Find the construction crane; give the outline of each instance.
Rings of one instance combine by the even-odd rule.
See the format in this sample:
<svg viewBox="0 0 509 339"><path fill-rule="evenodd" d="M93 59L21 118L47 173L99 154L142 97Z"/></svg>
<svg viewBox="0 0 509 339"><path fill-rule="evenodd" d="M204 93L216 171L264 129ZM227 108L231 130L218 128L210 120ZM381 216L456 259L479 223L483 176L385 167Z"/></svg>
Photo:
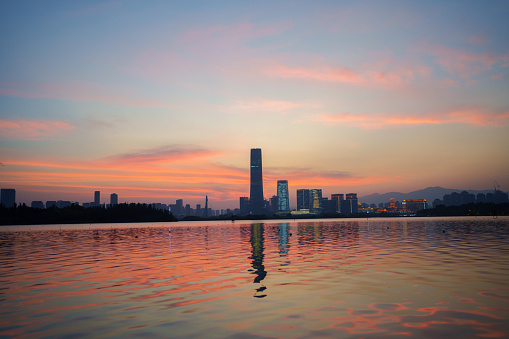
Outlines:
<svg viewBox="0 0 509 339"><path fill-rule="evenodd" d="M494 190L495 192L500 191L500 185L498 184L496 180L493 181L494 186Z"/></svg>

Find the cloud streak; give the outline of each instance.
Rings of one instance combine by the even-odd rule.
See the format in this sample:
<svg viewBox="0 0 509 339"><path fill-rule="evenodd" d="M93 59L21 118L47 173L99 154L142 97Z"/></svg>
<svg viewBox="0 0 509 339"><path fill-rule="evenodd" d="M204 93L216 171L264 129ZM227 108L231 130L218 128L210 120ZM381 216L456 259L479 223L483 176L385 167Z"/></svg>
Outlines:
<svg viewBox="0 0 509 339"><path fill-rule="evenodd" d="M180 145L168 145L150 149L142 150L138 152L118 154L106 158L104 159L116 163L126 163L133 164L140 163L144 164L151 163L167 163L201 159L219 155L220 153L192 146Z"/></svg>
<svg viewBox="0 0 509 339"><path fill-rule="evenodd" d="M481 72L489 70L497 63L505 63L509 62L509 53L499 55L491 53L479 53L469 52L438 44L424 42L415 46L411 49L412 51L432 56L437 64L443 69L449 73L464 79L468 79L473 76Z"/></svg>
<svg viewBox="0 0 509 339"><path fill-rule="evenodd" d="M23 140L39 140L51 138L71 131L75 129L75 126L66 121L42 120L26 120L20 119L10 120L0 119L0 136L10 139Z"/></svg>
<svg viewBox="0 0 509 339"><path fill-rule="evenodd" d="M487 112L476 109L465 109L446 112L432 113L424 115L414 116L406 114L362 114L340 113L316 115L313 120L328 124L354 126L367 129L375 129L400 126L421 125L461 124L468 124L482 126L487 126L500 127L509 124L509 111L500 113L492 112Z"/></svg>
<svg viewBox="0 0 509 339"><path fill-rule="evenodd" d="M423 65L418 65L411 67L400 65L381 67L376 63L363 70L354 70L350 68L341 66L335 67L326 65L304 66L289 66L279 62L270 62L270 64L262 67L262 73L267 76L273 78L308 80L333 83L341 83L356 86L368 87L375 86L398 86L415 81L419 78L428 78L431 68Z"/></svg>

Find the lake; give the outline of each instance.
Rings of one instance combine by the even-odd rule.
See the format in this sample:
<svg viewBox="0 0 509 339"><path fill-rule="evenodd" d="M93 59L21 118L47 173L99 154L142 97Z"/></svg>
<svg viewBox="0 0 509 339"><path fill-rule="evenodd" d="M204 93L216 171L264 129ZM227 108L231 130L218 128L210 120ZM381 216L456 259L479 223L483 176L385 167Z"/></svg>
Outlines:
<svg viewBox="0 0 509 339"><path fill-rule="evenodd" d="M412 337L509 338L509 217L463 217L459 218L420 218L346 219L238 221L79 225L0 226L0 337L11 338L77 337L236 338L307 338Z"/></svg>

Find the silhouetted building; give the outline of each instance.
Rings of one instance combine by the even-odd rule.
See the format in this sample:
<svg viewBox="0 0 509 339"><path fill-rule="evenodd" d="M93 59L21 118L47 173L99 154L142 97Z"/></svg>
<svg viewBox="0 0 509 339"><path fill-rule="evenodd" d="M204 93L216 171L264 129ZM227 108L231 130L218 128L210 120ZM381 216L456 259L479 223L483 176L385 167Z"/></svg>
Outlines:
<svg viewBox="0 0 509 339"><path fill-rule="evenodd" d="M196 215L196 216L201 217L202 217L203 212L201 208L201 204L197 204L196 207L196 211L195 209Z"/></svg>
<svg viewBox="0 0 509 339"><path fill-rule="evenodd" d="M249 197L240 197L239 199L239 203L240 215L245 215L249 214Z"/></svg>
<svg viewBox="0 0 509 339"><path fill-rule="evenodd" d="M274 214L278 213L279 207L279 199L277 195L273 195L269 200L269 205L270 213Z"/></svg>
<svg viewBox="0 0 509 339"><path fill-rule="evenodd" d="M206 219L209 215L208 200L208 196L206 196L205 208L203 214L203 215Z"/></svg>
<svg viewBox="0 0 509 339"><path fill-rule="evenodd" d="M427 208L427 203L426 199L407 199L402 201L402 207L405 211L412 212L416 212L420 210L423 210Z"/></svg>
<svg viewBox="0 0 509 339"><path fill-rule="evenodd" d="M437 206L444 205L443 201L439 199L435 199L432 204L433 208L436 208Z"/></svg>
<svg viewBox="0 0 509 339"><path fill-rule="evenodd" d="M290 210L289 203L288 182L287 180L278 180L277 183L278 208L278 213L288 213Z"/></svg>
<svg viewBox="0 0 509 339"><path fill-rule="evenodd" d="M173 209L172 210L172 214L176 216L178 216L189 215L185 213L184 208L183 199L176 199L176 203Z"/></svg>
<svg viewBox="0 0 509 339"><path fill-rule="evenodd" d="M309 199L310 203L310 213L316 214L320 214L322 211L322 205L321 207L322 199L322 190L320 189L310 189L309 193L310 195Z"/></svg>
<svg viewBox="0 0 509 339"><path fill-rule="evenodd" d="M504 203L509 202L509 199L508 194L503 192L499 190L495 190L494 195L494 203L500 204L498 203Z"/></svg>
<svg viewBox="0 0 509 339"><path fill-rule="evenodd" d="M100 191L95 191L94 194L94 204L95 206L99 206L100 204Z"/></svg>
<svg viewBox="0 0 509 339"><path fill-rule="evenodd" d="M344 194L332 194L331 197L331 201L333 202L335 213L341 213L341 201L345 200L344 199Z"/></svg>
<svg viewBox="0 0 509 339"><path fill-rule="evenodd" d="M347 214L354 214L358 213L358 201L357 194L355 193L348 193L347 195L346 193L346 198L345 200L349 203L345 206L347 206ZM343 214L343 209L342 212Z"/></svg>
<svg viewBox="0 0 509 339"><path fill-rule="evenodd" d="M264 205L263 188L262 161L261 149L255 148L251 149L250 164L250 209L253 214L262 214Z"/></svg>
<svg viewBox="0 0 509 339"><path fill-rule="evenodd" d="M45 207L44 203L41 201L32 201L31 203L31 207L34 208L44 209Z"/></svg>
<svg viewBox="0 0 509 339"><path fill-rule="evenodd" d="M15 207L15 196L16 194L15 189L1 189L0 192L0 202L4 207L9 208Z"/></svg>
<svg viewBox="0 0 509 339"><path fill-rule="evenodd" d="M299 211L305 209L305 210L309 210L310 206L310 190L308 189L297 189L297 210Z"/></svg>
<svg viewBox="0 0 509 339"><path fill-rule="evenodd" d="M192 210L190 206L190 204L186 204L185 207L185 216L191 216L192 212L191 210Z"/></svg>
<svg viewBox="0 0 509 339"><path fill-rule="evenodd" d="M57 204L57 202L55 201L46 201L46 209L51 208L49 207L56 206Z"/></svg>
<svg viewBox="0 0 509 339"><path fill-rule="evenodd" d="M485 203L486 201L486 195L483 193L478 193L476 197L476 202L479 203Z"/></svg>
<svg viewBox="0 0 509 339"><path fill-rule="evenodd" d="M70 201L66 201L58 200L56 206L58 207L56 208L61 208L70 207L72 205Z"/></svg>
<svg viewBox="0 0 509 339"><path fill-rule="evenodd" d="M322 213L331 214L337 213L336 211L337 209L335 205L335 201L331 200L330 201L327 197L324 197L321 199L321 203Z"/></svg>
<svg viewBox="0 0 509 339"><path fill-rule="evenodd" d="M118 195L116 193L112 193L110 196L110 204L111 206L115 206L118 205Z"/></svg>

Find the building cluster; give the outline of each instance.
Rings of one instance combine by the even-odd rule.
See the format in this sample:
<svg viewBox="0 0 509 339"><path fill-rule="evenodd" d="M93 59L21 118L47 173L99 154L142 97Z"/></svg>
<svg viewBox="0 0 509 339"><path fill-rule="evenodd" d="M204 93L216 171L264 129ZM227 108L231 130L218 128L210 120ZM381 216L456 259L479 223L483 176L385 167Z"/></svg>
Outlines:
<svg viewBox="0 0 509 339"><path fill-rule="evenodd" d="M426 199L406 199L401 202L397 201L392 197L388 203L386 203L374 204L369 205L364 203L359 207L359 212L370 213L393 213L397 214L406 213L414 213L418 211L423 210L428 208L428 204Z"/></svg>
<svg viewBox="0 0 509 339"><path fill-rule="evenodd" d="M501 191L496 188L493 193L479 193L476 195L463 191L461 193L453 192L453 193L444 195L442 200L436 198L433 202L433 207L436 207L440 205L451 206L458 206L467 204L484 203L494 203L496 204L509 202L509 198L508 194Z"/></svg>
<svg viewBox="0 0 509 339"><path fill-rule="evenodd" d="M208 196L205 197L205 207L197 203L194 209L188 204L184 204L183 199L177 199L175 204L152 203L148 204L157 209L168 210L177 218L194 217L215 217L223 215L238 215L242 216L253 215L307 215L333 214L350 215L360 213L407 213L427 209L428 205L426 199L407 199L400 202L391 197L390 202L370 205L359 203L356 193L339 194L332 194L330 198L322 196L322 189L316 189L300 188L296 190L297 209L291 211L289 201L289 188L287 180L277 180L277 193L268 200L264 199L263 188L262 154L260 148L252 148L250 156L250 196L239 197L239 208L214 210L208 206ZM494 193L487 193L471 194L466 191L444 195L443 199L434 199L433 207L440 205L455 206L473 203L502 203L509 202L508 195L500 190L495 189ZM94 191L94 201L83 203L82 207L106 207L118 205L118 195L114 193L110 194L110 204L101 204L101 191ZM54 207L61 208L80 204L77 202L59 200L57 201L32 201L31 208L47 208ZM15 189L1 189L1 198L0 203L5 207L15 207Z"/></svg>
<svg viewBox="0 0 509 339"><path fill-rule="evenodd" d="M250 197L240 197L239 202L239 215L245 215L252 214L256 215L265 214L270 215L277 214L281 215L324 214L342 214L349 215L358 213L358 199L356 193L350 193L346 194L346 199L344 194L332 194L330 198L322 196L322 189L310 189L304 188L296 190L297 198L297 209L291 212L289 201L289 189L287 180L277 180L277 195L272 196L268 201L263 198L263 192L262 157L260 148L251 149L250 164Z"/></svg>

